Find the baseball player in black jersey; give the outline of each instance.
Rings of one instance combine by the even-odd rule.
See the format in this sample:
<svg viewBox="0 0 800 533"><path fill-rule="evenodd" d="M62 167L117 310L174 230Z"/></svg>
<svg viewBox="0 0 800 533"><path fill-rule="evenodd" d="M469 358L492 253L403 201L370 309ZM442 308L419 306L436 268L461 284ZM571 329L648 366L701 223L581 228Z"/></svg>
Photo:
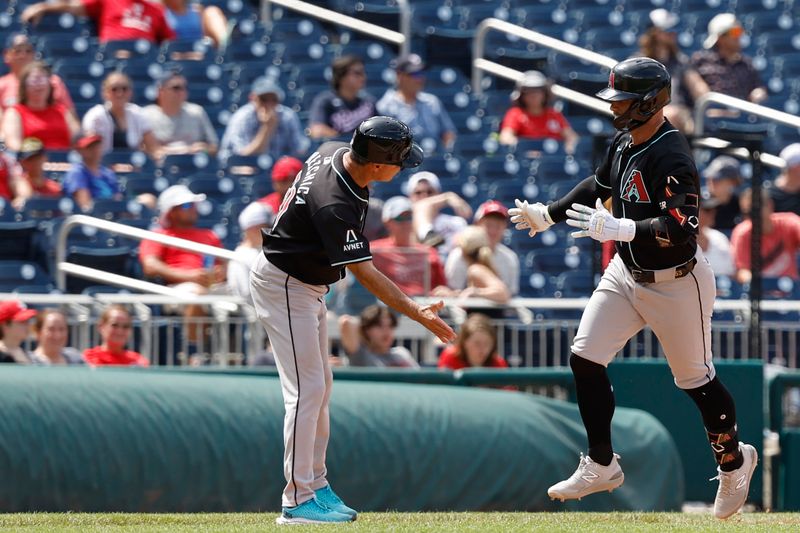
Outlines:
<svg viewBox="0 0 800 533"><path fill-rule="evenodd" d="M453 340L456 333L437 316L444 303L422 307L407 296L372 265L369 242L362 236L369 198L367 184L373 181L390 181L401 169L418 166L422 160L422 150L413 141L411 132L404 123L388 117L372 117L358 126L350 143L326 142L309 157L284 197L271 230L263 232L263 252L251 274L251 290L257 314L268 332L278 369L286 411L284 422L284 472L287 483L282 496L282 511L278 524L341 522L355 520L356 512L344 504L331 488L326 478L325 456L329 437L329 401L332 383L332 373L328 364L328 346L325 297L329 285L343 278L347 269L371 292L389 306L422 324L444 342Z"/></svg>
<svg viewBox="0 0 800 533"><path fill-rule="evenodd" d="M662 346L677 386L685 391L698 405L718 467L719 486L714 509L717 518L728 518L744 505L758 457L754 447L738 441L734 400L717 376L711 358L711 318L716 289L713 272L696 243L699 190L698 174L686 139L663 117L663 108L670 100L670 77L663 64L648 58L632 58L618 63L610 73L608 86L596 95L611 104L615 126L619 131L595 174L585 179L562 198L546 206L516 200L517 207L509 212L518 229L528 230L531 236L562 220L579 229L572 236L615 241L616 253L588 302L571 349L570 365L574 374L579 410L588 435L588 456L582 456L573 476L552 486L547 492L552 499L578 499L591 493L615 490L625 478L611 445L611 421L615 407L613 390L605 368L628 340L647 324L655 332ZM602 201L612 198L612 213L604 209Z"/></svg>

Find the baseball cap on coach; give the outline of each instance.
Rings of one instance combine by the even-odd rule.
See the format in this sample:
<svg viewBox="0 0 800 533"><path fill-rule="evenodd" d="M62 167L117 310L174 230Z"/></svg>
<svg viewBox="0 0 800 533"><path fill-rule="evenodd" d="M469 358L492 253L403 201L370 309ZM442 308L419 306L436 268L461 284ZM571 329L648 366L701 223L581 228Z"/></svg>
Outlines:
<svg viewBox="0 0 800 533"><path fill-rule="evenodd" d="M399 166L403 168L411 168L419 166L422 162L424 155L421 147L413 142L413 135L406 124L391 117L383 116L376 116L362 121L354 132L350 143L351 151L362 159L377 164Z"/></svg>

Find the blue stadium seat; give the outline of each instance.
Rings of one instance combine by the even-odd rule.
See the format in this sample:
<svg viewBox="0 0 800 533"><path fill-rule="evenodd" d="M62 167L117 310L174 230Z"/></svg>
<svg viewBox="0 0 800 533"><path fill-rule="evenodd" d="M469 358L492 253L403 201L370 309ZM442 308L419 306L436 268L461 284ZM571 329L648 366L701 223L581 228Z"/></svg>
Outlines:
<svg viewBox="0 0 800 533"><path fill-rule="evenodd" d="M18 221L12 221L0 222L0 242L3 248L2 258L8 260L19 260L32 261L38 259L38 252L37 247L39 235L38 230L38 221L34 220L22 220Z"/></svg>
<svg viewBox="0 0 800 533"><path fill-rule="evenodd" d="M162 166L163 171L168 178L178 178L201 171L215 171L218 167L218 162L216 158L204 153L196 153L194 154L173 154L165 156Z"/></svg>
<svg viewBox="0 0 800 533"><path fill-rule="evenodd" d="M27 200L24 206L23 212L26 218L38 220L47 220L71 214L77 209L72 199L65 197L32 197Z"/></svg>
<svg viewBox="0 0 800 533"><path fill-rule="evenodd" d="M111 248L98 248L92 247L70 246L67 253L67 262L121 275L128 275L130 271L130 264L133 260L131 248L126 246ZM79 293L89 286L96 285L95 281L85 279L74 276L68 276L66 286L67 293Z"/></svg>
<svg viewBox="0 0 800 533"><path fill-rule="evenodd" d="M188 178L181 181L188 186L191 191L196 194L205 194L210 198L218 202L223 203L229 199L240 198L244 194L238 181L230 177L204 177L200 178Z"/></svg>
<svg viewBox="0 0 800 533"><path fill-rule="evenodd" d="M118 221L122 219L139 218L145 208L140 204L132 200L96 199L93 204L91 211L91 215L105 220Z"/></svg>
<svg viewBox="0 0 800 533"><path fill-rule="evenodd" d="M0 292L12 292L17 290L22 287L34 285L41 286L48 286L52 287L53 283L51 278L42 268L39 264L33 262L16 260L4 259L0 261Z"/></svg>

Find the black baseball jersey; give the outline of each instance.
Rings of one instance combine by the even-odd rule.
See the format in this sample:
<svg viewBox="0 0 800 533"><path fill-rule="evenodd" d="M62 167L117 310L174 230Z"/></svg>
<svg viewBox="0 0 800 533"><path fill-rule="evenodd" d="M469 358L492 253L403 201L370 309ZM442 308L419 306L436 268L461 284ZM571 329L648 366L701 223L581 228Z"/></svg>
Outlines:
<svg viewBox="0 0 800 533"><path fill-rule="evenodd" d="M692 259L695 255L698 226L699 177L686 138L666 120L655 134L643 144L631 145L631 135L627 132L618 133L613 140L604 160L597 169L595 175L585 180L563 198L549 206L551 216L555 222L566 220L566 209L574 202L594 206L594 198L605 200L611 196L613 216L636 220L636 235L632 242L616 242L617 253L630 268L656 270L678 266Z"/></svg>
<svg viewBox="0 0 800 533"><path fill-rule="evenodd" d="M330 285L345 276L344 265L371 260L369 244L363 233L369 199L368 190L357 185L344 168L343 156L349 149L348 144L340 142L329 142L324 144L308 158L284 197L271 230L262 230L264 253L269 261L288 274L305 283L316 285Z"/></svg>

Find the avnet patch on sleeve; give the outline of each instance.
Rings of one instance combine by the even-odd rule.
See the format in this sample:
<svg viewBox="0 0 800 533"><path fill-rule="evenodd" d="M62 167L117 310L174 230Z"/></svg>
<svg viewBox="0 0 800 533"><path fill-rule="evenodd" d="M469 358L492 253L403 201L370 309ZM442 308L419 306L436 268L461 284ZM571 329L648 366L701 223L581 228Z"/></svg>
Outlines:
<svg viewBox="0 0 800 533"><path fill-rule="evenodd" d="M314 224L320 234L326 236L323 240L325 250L330 260L331 266L340 266L372 259L368 241L361 232L362 224L357 213L345 206L339 205L331 205L320 209L313 217Z"/></svg>

